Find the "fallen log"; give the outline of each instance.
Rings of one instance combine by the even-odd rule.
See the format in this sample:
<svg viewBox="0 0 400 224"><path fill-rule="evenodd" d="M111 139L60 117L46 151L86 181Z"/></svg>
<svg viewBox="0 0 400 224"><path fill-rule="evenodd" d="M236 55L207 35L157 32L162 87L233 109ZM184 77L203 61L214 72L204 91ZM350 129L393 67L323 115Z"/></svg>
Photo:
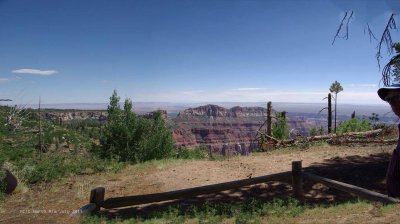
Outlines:
<svg viewBox="0 0 400 224"><path fill-rule="evenodd" d="M351 143L358 143L363 144L361 143L368 144L372 143L379 144L395 144L399 141L397 139L381 140L376 140L370 139L372 140L366 139L341 139L337 141L342 144Z"/></svg>
<svg viewBox="0 0 400 224"><path fill-rule="evenodd" d="M307 140L311 141L315 141L329 139L335 138L352 137L371 137L376 136L382 132L382 129L375 129L377 130L373 130L364 132L351 132L340 134L331 134L327 135L315 136L307 137Z"/></svg>
<svg viewBox="0 0 400 224"><path fill-rule="evenodd" d="M389 144L396 143L398 140L370 140L365 138L374 137L382 133L382 129L373 130L364 132L352 132L340 134L332 134L306 137L298 139L283 140L279 140L275 138L264 133L258 131L257 134L264 136L266 139L271 140L275 147L284 146L288 146L305 143L310 142L320 141L322 140L334 143L376 143ZM359 139L364 138L364 140ZM356 138L358 139L351 139Z"/></svg>

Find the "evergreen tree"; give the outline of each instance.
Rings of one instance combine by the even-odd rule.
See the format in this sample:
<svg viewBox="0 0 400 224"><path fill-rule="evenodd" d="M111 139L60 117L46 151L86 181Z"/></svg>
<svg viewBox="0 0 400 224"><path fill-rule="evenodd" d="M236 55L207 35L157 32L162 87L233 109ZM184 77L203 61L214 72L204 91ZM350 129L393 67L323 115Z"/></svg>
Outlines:
<svg viewBox="0 0 400 224"><path fill-rule="evenodd" d="M330 89L329 89L331 93L335 93L335 98L334 96L335 104L335 122L334 131L336 134L337 124L337 94L342 91L343 91L343 88L339 82L335 81L330 87Z"/></svg>
<svg viewBox="0 0 400 224"><path fill-rule="evenodd" d="M289 129L286 118L286 112L277 112L275 116L276 116L276 122L273 123L272 128L272 136L277 139L282 140L287 139L289 136Z"/></svg>
<svg viewBox="0 0 400 224"><path fill-rule="evenodd" d="M110 104L108 107L108 120L102 133L100 140L101 145L99 154L103 157L108 158L115 158L120 161L141 162L154 159L159 159L172 156L174 149L174 142L172 137L172 133L168 129L160 111L155 113L154 119L148 119L137 116L132 110L132 101L129 99L125 99L123 110L119 109L119 98L115 90L110 98Z"/></svg>
<svg viewBox="0 0 400 224"><path fill-rule="evenodd" d="M116 90L114 90L112 95L110 98L110 102L107 108L108 114L108 120L111 121L118 118L120 114L121 110L119 105L120 97L118 97Z"/></svg>

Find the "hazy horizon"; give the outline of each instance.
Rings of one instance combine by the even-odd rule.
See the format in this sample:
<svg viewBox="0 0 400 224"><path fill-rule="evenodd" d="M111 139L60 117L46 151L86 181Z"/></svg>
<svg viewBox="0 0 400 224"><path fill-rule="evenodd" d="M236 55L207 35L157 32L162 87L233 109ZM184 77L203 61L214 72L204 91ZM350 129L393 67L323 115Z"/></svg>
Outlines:
<svg viewBox="0 0 400 224"><path fill-rule="evenodd" d="M133 102L133 109L137 112L142 113L154 111L158 109L163 109L170 113L176 113L185 109L210 104L214 104L228 109L236 106L249 107L255 106L267 108L266 107L267 102L185 102ZM377 113L382 116L386 116L387 114L391 114L391 110L388 104L350 104L338 103L338 115L349 115L355 110L357 115L371 115L371 113ZM299 113L318 113L322 108L326 107L327 102L315 103L299 102L295 103L289 102L272 102L273 109L277 111L282 111L284 110L288 112ZM105 103L75 103L53 104L41 104L41 108L53 109L100 110L106 110L108 103L104 102ZM38 108L38 104L26 104L22 106L33 108ZM0 105L15 105L11 102L4 102ZM327 111L321 111L322 115ZM121 107L124 102L120 102Z"/></svg>

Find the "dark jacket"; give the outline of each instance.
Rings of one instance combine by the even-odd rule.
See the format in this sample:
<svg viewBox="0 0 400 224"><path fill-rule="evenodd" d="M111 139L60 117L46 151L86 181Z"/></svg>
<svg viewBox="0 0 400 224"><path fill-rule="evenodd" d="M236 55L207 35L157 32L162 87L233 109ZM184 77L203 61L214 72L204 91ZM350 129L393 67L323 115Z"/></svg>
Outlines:
<svg viewBox="0 0 400 224"><path fill-rule="evenodd" d="M391 159L388 168L386 176L386 183L387 187L388 195L392 197L400 197L400 139L395 150L393 151ZM399 124L399 128L400 130L400 126Z"/></svg>

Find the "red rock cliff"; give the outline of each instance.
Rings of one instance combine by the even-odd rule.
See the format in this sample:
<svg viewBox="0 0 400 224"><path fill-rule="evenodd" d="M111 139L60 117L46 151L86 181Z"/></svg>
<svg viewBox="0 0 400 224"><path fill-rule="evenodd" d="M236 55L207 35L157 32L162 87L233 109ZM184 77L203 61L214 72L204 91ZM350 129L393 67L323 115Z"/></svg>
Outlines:
<svg viewBox="0 0 400 224"><path fill-rule="evenodd" d="M247 154L253 150L256 146L255 138L256 132L265 119L267 111L266 108L258 107L235 107L228 109L215 105L206 105L201 107L187 109L180 113L173 121L174 124L173 133L177 146L195 147L196 146L205 145L214 152L226 155L229 154L233 155L238 154Z"/></svg>

